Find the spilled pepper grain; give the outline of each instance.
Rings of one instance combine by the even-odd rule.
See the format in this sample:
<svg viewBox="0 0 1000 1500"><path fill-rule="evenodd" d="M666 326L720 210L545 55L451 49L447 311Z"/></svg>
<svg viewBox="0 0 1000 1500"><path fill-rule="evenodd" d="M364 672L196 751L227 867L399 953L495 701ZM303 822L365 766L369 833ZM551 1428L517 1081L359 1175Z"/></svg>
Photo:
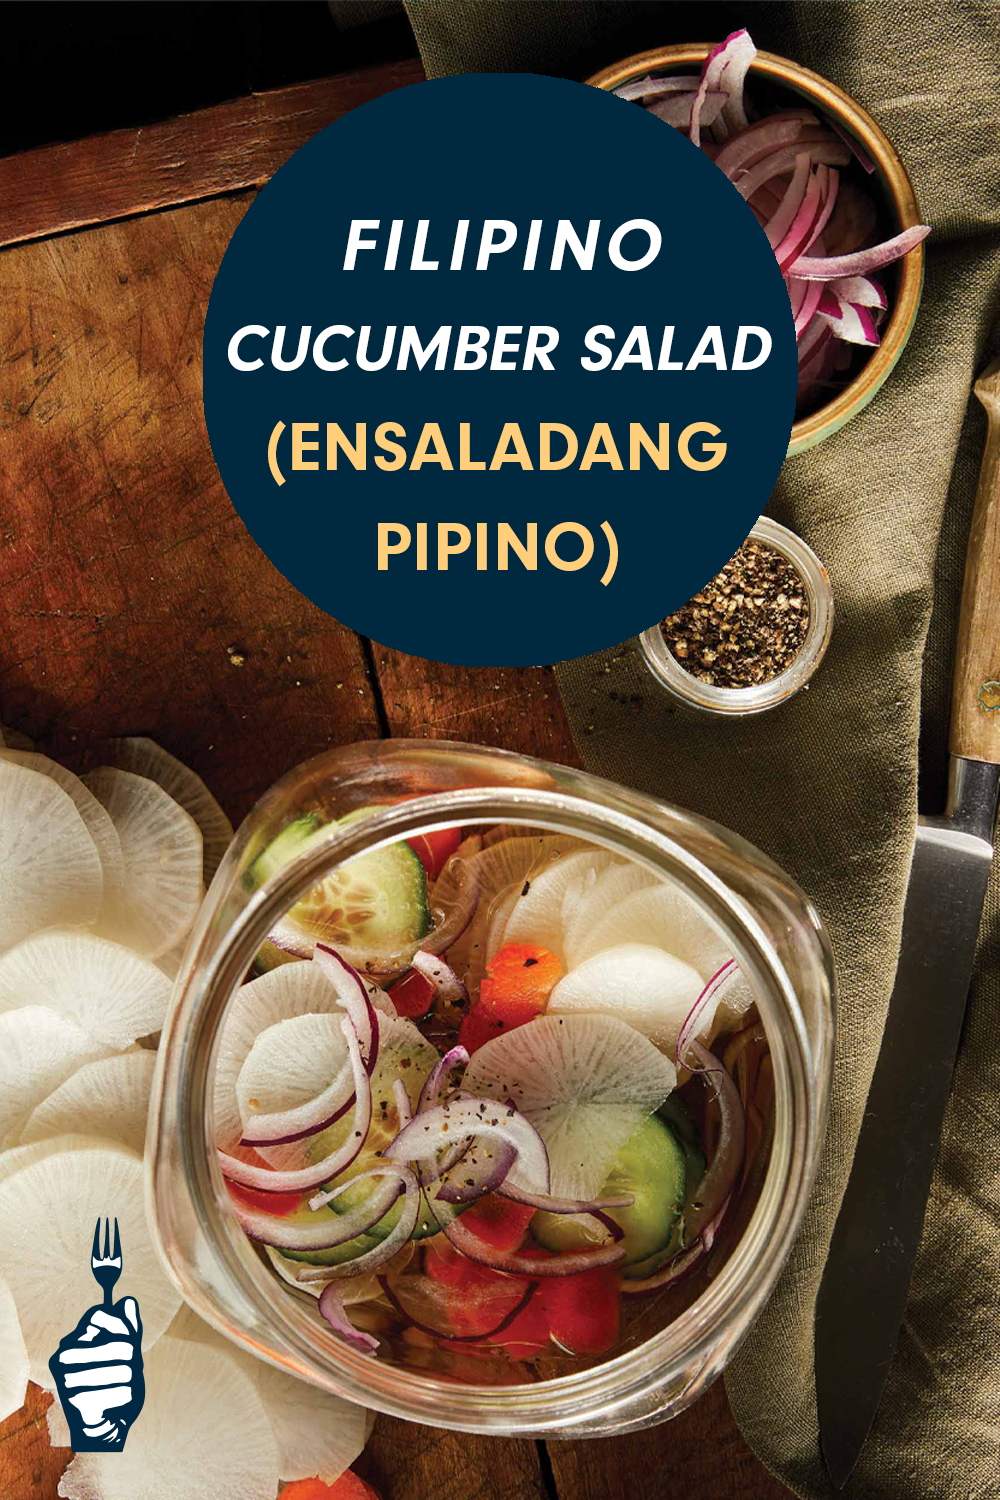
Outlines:
<svg viewBox="0 0 1000 1500"><path fill-rule="evenodd" d="M766 683L788 669L801 648L809 626L808 596L799 573L784 555L771 547L752 539L747 541L716 577L678 611L662 620L661 629L669 650L683 669L705 683L726 688L744 688Z"/></svg>

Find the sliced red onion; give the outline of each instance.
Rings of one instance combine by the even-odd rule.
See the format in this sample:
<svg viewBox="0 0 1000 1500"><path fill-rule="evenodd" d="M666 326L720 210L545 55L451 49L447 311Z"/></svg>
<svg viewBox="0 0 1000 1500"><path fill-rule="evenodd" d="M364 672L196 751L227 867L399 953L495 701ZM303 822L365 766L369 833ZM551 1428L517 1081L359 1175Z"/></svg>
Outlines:
<svg viewBox="0 0 1000 1500"><path fill-rule="evenodd" d="M720 1109L720 1137L710 1165L692 1197L692 1211L685 1221L686 1232L693 1238L701 1236L707 1225L711 1226L713 1233L730 1198L743 1164L745 1147L745 1117L740 1094L732 1078L713 1053L696 1040L691 1040L688 1047L698 1062L698 1072L704 1075L713 1089Z"/></svg>
<svg viewBox="0 0 1000 1500"><path fill-rule="evenodd" d="M588 1214L595 1217L607 1210L632 1206L635 1196L629 1193L592 1200L579 1200L554 1197L547 1194L524 1192L506 1182L497 1190L499 1195L519 1204L554 1214Z"/></svg>
<svg viewBox="0 0 1000 1500"><path fill-rule="evenodd" d="M735 180L734 185L739 193L748 201L766 183L777 177L794 170L797 158L804 149L808 150L813 164L844 165L848 158L847 149L840 144L829 140L815 140L806 145L800 142L781 148L769 154ZM795 274L800 275L796 265Z"/></svg>
<svg viewBox="0 0 1000 1500"><path fill-rule="evenodd" d="M657 98L672 92L694 92L699 86L699 76L695 74L684 74L654 79L650 77L631 81L614 90L615 96L630 101L637 101Z"/></svg>
<svg viewBox="0 0 1000 1500"><path fill-rule="evenodd" d="M800 257L790 269L796 277L808 280L833 281L844 277L865 276L897 260L918 246L931 232L929 225L915 225L881 244L846 255L817 258Z"/></svg>
<svg viewBox="0 0 1000 1500"><path fill-rule="evenodd" d="M700 1028L707 1008L719 999L723 991L741 973L735 958L730 958L710 977L688 1013L679 1030L675 1050L675 1056L678 1066L689 1066L686 1060L688 1045Z"/></svg>
<svg viewBox="0 0 1000 1500"><path fill-rule="evenodd" d="M695 95L693 91L689 93L674 93L663 99L648 106L648 111L659 119L679 129L689 129ZM709 92L704 96L701 112L701 125L706 127L714 123L722 113L727 100L726 94L719 92Z"/></svg>
<svg viewBox="0 0 1000 1500"><path fill-rule="evenodd" d="M312 958L335 987L339 1002L349 1015L360 1043L367 1073L370 1077L377 1063L380 1033L378 1015L372 1003L364 980L356 968L345 960L336 950L323 943L317 943Z"/></svg>
<svg viewBox="0 0 1000 1500"><path fill-rule="evenodd" d="M466 1066L470 1061L469 1055L464 1046L456 1045L443 1055L427 1077L418 1098L417 1109L418 1113L441 1103L448 1086L444 1081L449 1073L459 1066Z"/></svg>
<svg viewBox="0 0 1000 1500"><path fill-rule="evenodd" d="M805 134L820 134L819 118L806 108L772 114L728 141L715 158L715 164L732 180L778 149L800 141Z"/></svg>
<svg viewBox="0 0 1000 1500"><path fill-rule="evenodd" d="M411 961L411 966L429 980L439 997L448 1005L465 1006L469 1000L469 992L454 971L440 956L424 950L418 950Z"/></svg>
<svg viewBox="0 0 1000 1500"><path fill-rule="evenodd" d="M842 278L826 285L843 300L854 305L887 310L888 301L885 289L877 282L865 276Z"/></svg>
<svg viewBox="0 0 1000 1500"><path fill-rule="evenodd" d="M798 340L814 319L821 295L820 288L822 284L810 282L796 282L797 285L804 288L801 303L798 311L795 315L795 332Z"/></svg>
<svg viewBox="0 0 1000 1500"><path fill-rule="evenodd" d="M433 1161L441 1149L456 1135L461 1139L472 1136L480 1150L484 1141L494 1141L513 1148L517 1155L516 1170L518 1184L526 1184L529 1190L548 1191L549 1181L548 1153L541 1137L532 1125L511 1105L487 1099L463 1096L420 1112L395 1138L385 1150L384 1155L391 1160L419 1162Z"/></svg>
<svg viewBox="0 0 1000 1500"><path fill-rule="evenodd" d="M685 1252L676 1256L658 1271L646 1278L631 1280L623 1278L621 1282L621 1289L624 1294L639 1295L657 1291L680 1280L696 1268L707 1252L706 1246L699 1240Z"/></svg>
<svg viewBox="0 0 1000 1500"><path fill-rule="evenodd" d="M811 172L811 162L808 152L803 151L796 157L794 170L777 209L765 226L765 232L772 249L776 248L782 241L789 230L804 200Z"/></svg>
<svg viewBox="0 0 1000 1500"><path fill-rule="evenodd" d="M348 1261L332 1266L303 1265L298 1274L298 1280L303 1283L333 1279L351 1278L371 1273L385 1265L410 1239L416 1226L420 1207L421 1189L416 1177L410 1169L391 1163L385 1163L352 1179L333 1192L332 1197L366 1177L397 1176L405 1194L404 1202L397 1222L383 1241L371 1249Z"/></svg>
<svg viewBox="0 0 1000 1500"><path fill-rule="evenodd" d="M342 1023L354 1076L355 1100L353 1127L343 1144L323 1160L302 1169L275 1170L246 1163L220 1150L218 1155L223 1174L232 1181L266 1192L279 1193L310 1190L334 1178L351 1164L362 1149L370 1127L372 1106L370 1081L362 1058L358 1040L349 1018L345 1018Z"/></svg>
<svg viewBox="0 0 1000 1500"><path fill-rule="evenodd" d="M817 315L827 322L833 334L845 342L873 347L880 343L878 330L870 309L845 302L824 286L824 294L817 308Z"/></svg>
<svg viewBox="0 0 1000 1500"><path fill-rule="evenodd" d="M438 1220L444 1233L454 1248L471 1260L496 1270L533 1278L559 1277L618 1263L624 1258L625 1250L621 1245L613 1244L586 1251L566 1253L545 1258L502 1252L487 1244L463 1225L462 1219L458 1217L446 1224Z"/></svg>
<svg viewBox="0 0 1000 1500"><path fill-rule="evenodd" d="M285 1252L306 1253L335 1248L367 1232L385 1216L405 1188L405 1170L382 1170L378 1172L358 1175L380 1175L386 1178L385 1184L362 1205L348 1213L332 1217L315 1224L293 1223L284 1218L251 1209L233 1198L233 1209L241 1226L250 1238ZM323 1279L332 1274L331 1267L311 1267L325 1273L314 1279ZM355 1177L346 1185L353 1185L359 1178Z"/></svg>
<svg viewBox="0 0 1000 1500"><path fill-rule="evenodd" d="M831 128L846 145L863 170L869 175L873 174L876 170L876 164L852 134L842 127L835 118L831 117L828 122Z"/></svg>
<svg viewBox="0 0 1000 1500"><path fill-rule="evenodd" d="M735 96L734 117L746 122L742 104L743 85L746 73L757 51L744 28L731 34L720 44L711 50L705 60L691 113L690 138L695 147L700 145L700 132L704 105L709 93L722 92L729 96Z"/></svg>
<svg viewBox="0 0 1000 1500"><path fill-rule="evenodd" d="M344 1305L342 1295L335 1281L330 1281L320 1295L318 1304L320 1312L332 1329L341 1339L358 1352L365 1354L374 1354L379 1346L379 1341L373 1335L354 1327L350 1320Z"/></svg>
<svg viewBox="0 0 1000 1500"><path fill-rule="evenodd" d="M447 1076L453 1069L469 1064L469 1054L463 1046L455 1046L445 1053L426 1079L418 1099L417 1114L443 1102L449 1091ZM462 1142L456 1142L443 1151L435 1162L422 1163L418 1172L422 1185L426 1186L454 1166L471 1144L471 1137Z"/></svg>
<svg viewBox="0 0 1000 1500"><path fill-rule="evenodd" d="M457 1343L489 1340L506 1329L530 1302L538 1287L538 1281L531 1281L522 1294L498 1322L485 1331L465 1334L458 1334L432 1327L413 1316L406 1308L385 1276L379 1275L378 1280L384 1294L395 1310L409 1325L433 1337Z"/></svg>
<svg viewBox="0 0 1000 1500"><path fill-rule="evenodd" d="M498 1191L516 1161L518 1153L512 1145L473 1138L456 1163L446 1172L440 1174L436 1197L446 1203L467 1205L492 1192Z"/></svg>

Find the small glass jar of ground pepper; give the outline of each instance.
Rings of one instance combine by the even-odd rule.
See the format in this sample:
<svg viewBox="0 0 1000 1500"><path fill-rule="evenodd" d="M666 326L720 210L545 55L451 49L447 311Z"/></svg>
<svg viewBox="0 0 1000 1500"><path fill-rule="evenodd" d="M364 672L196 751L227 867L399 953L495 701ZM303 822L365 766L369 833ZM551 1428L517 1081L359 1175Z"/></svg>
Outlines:
<svg viewBox="0 0 1000 1500"><path fill-rule="evenodd" d="M816 554L792 530L762 516L734 558L687 604L641 634L639 640L646 664L663 687L687 706L721 714L744 715L761 712L787 700L808 683L825 653L833 625L833 597L828 574Z"/></svg>

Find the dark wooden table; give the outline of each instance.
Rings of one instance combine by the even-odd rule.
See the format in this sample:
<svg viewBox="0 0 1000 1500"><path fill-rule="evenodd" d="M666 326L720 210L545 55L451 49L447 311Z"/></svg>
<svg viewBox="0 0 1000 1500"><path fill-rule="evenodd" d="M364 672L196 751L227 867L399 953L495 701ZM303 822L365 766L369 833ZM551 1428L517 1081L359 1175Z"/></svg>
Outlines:
<svg viewBox="0 0 1000 1500"><path fill-rule="evenodd" d="M422 77L418 62L405 62L250 98L166 123L0 161L0 288L0 720L33 735L44 750L71 765L83 762L89 742L110 734L149 733L204 775L236 822L279 774L328 746L387 735L453 738L498 745L576 764L578 759L552 675L546 670L471 670L413 658L359 637L311 605L264 559L231 506L212 459L201 405L201 340L205 308L221 257L255 190L308 137L353 106ZM750 1453L733 1423L721 1382L679 1420L647 1433L611 1440L544 1444L460 1436L380 1417L360 1468L390 1500L791 1500ZM32 1386L26 1407L0 1427L0 1495L5 1500L54 1500L68 1452L49 1449L44 1420L49 1398Z"/></svg>

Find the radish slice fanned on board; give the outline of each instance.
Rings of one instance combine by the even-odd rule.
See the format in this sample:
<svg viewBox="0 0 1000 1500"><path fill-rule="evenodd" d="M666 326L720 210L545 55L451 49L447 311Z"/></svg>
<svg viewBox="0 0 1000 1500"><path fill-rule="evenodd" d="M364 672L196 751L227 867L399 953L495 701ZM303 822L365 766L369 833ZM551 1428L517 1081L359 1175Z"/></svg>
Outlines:
<svg viewBox="0 0 1000 1500"><path fill-rule="evenodd" d="M202 837L194 819L154 781L113 767L99 767L83 780L109 813L121 840L125 871L125 887L101 915L100 932L152 960L171 949L187 935L194 921L202 896Z"/></svg>
<svg viewBox="0 0 1000 1500"><path fill-rule="evenodd" d="M0 758L0 953L42 928L59 924L90 927L98 918L104 894L103 870L97 847L71 797L47 775Z"/></svg>
<svg viewBox="0 0 1000 1500"><path fill-rule="evenodd" d="M144 737L123 737L104 742L100 749L108 764L148 779L156 783L193 818L202 833L203 844L204 883L209 884L233 837L232 824L215 797L198 775L151 739Z"/></svg>
<svg viewBox="0 0 1000 1500"><path fill-rule="evenodd" d="M27 1145L71 1133L117 1141L142 1155L144 1149L149 1101L156 1060L154 1052L137 1049L85 1064L36 1107L21 1133L21 1145Z"/></svg>
<svg viewBox="0 0 1000 1500"><path fill-rule="evenodd" d="M264 1404L252 1378L227 1350L167 1335L145 1359L145 1402L142 1414L130 1432L124 1451L113 1453L84 1453L75 1457L60 1481L59 1491L64 1500L204 1500L275 1500L279 1483L278 1448Z"/></svg>
<svg viewBox="0 0 1000 1500"><path fill-rule="evenodd" d="M0 1280L0 1422L19 1409L25 1400L30 1367L16 1307L9 1287L5 1281Z"/></svg>
<svg viewBox="0 0 1000 1500"><path fill-rule="evenodd" d="M0 1015L0 1149L18 1144L22 1131L34 1109L82 1065L110 1055L110 1051L70 1020L41 1006L29 1006Z"/></svg>
<svg viewBox="0 0 1000 1500"><path fill-rule="evenodd" d="M102 869L104 884L104 900L108 899L109 893L120 890L124 880L124 867L120 841L112 820L101 804L80 778L43 754L19 751L7 748L0 752L2 759L48 777L70 796L96 846Z"/></svg>
<svg viewBox="0 0 1000 1500"><path fill-rule="evenodd" d="M552 1196L589 1199L598 1195L616 1153L647 1116L661 1105L676 1085L675 1065L639 1032L621 1020L603 1015L545 1015L484 1044L473 1056L462 1081L465 1092L512 1103L538 1131L548 1149Z"/></svg>
<svg viewBox="0 0 1000 1500"><path fill-rule="evenodd" d="M122 946L85 930L52 928L27 938L0 957L0 1012L31 1005L42 1005L67 1017L105 1045L121 1050L161 1027L170 995L170 983L155 965Z"/></svg>
<svg viewBox="0 0 1000 1500"><path fill-rule="evenodd" d="M60 1150L21 1168L0 1183L0 1274L8 1283L14 1297L31 1366L31 1379L46 1389L54 1389L48 1360L74 1321L97 1300L91 1265L92 1227L100 1216L118 1220L126 1267L128 1293L136 1298L141 1311L144 1352L157 1342L178 1309L181 1300L162 1267L150 1237L145 1217L142 1160L135 1153L119 1146L90 1142L85 1148ZM147 1494L142 1484L133 1493Z"/></svg>

